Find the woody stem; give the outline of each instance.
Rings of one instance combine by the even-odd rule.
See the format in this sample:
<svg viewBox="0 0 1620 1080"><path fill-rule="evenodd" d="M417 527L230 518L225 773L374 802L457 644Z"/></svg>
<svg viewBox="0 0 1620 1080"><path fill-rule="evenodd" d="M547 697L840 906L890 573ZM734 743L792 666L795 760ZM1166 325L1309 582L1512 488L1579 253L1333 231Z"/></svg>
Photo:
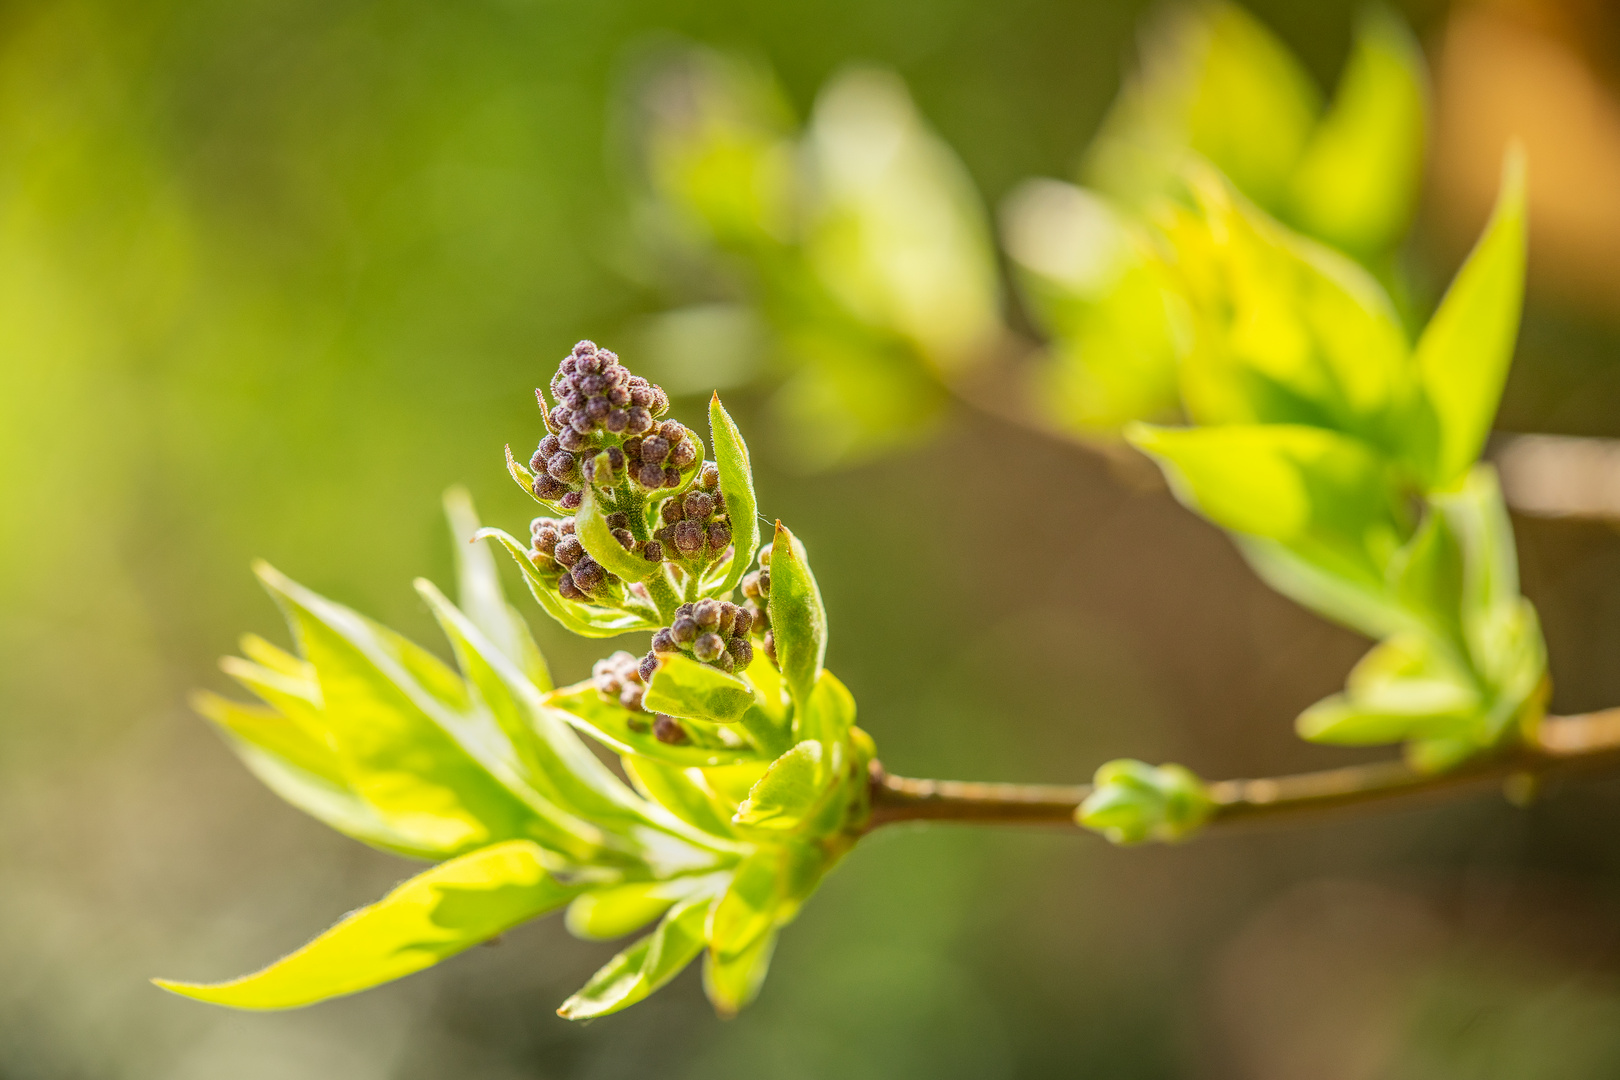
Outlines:
<svg viewBox="0 0 1620 1080"><path fill-rule="evenodd" d="M1547 777L1620 768L1620 707L1597 712L1542 720L1533 737L1517 746L1438 774L1418 772L1402 762L1387 761L1277 777L1217 781L1207 786L1215 805L1210 825L1287 817L1309 811L1364 806L1396 798L1445 797L1511 781L1528 795L1536 781ZM1076 810L1092 790L1090 785L1040 785L919 779L891 775L874 761L871 778L871 815L867 828L908 821L951 821L964 823L1073 825Z"/></svg>

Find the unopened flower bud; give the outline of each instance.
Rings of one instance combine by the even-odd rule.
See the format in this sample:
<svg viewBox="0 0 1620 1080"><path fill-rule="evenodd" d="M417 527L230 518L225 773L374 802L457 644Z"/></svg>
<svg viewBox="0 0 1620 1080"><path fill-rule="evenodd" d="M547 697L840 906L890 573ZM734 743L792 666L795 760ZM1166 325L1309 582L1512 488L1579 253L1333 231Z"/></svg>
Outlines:
<svg viewBox="0 0 1620 1080"><path fill-rule="evenodd" d="M645 692L643 688L636 686L626 686L619 695L619 702L621 706L630 711L641 711L643 707L644 696Z"/></svg>
<svg viewBox="0 0 1620 1080"><path fill-rule="evenodd" d="M651 643L653 651L657 653L671 653L680 651L679 645L672 632L671 628L666 627L660 629L654 636Z"/></svg>
<svg viewBox="0 0 1620 1080"><path fill-rule="evenodd" d="M583 501L583 497L581 493L576 491L570 491L561 496L557 501L559 506L567 510L574 511L579 509L582 505Z"/></svg>
<svg viewBox="0 0 1620 1080"><path fill-rule="evenodd" d="M663 545L658 540L649 540L646 544L643 550L643 556L649 563L657 563L663 561L664 557Z"/></svg>
<svg viewBox="0 0 1620 1080"><path fill-rule="evenodd" d="M636 543L634 536L628 529L621 528L612 530L611 534L626 551L633 551Z"/></svg>
<svg viewBox="0 0 1620 1080"><path fill-rule="evenodd" d="M711 633L704 633L693 642L692 653L699 661L710 662L716 659L724 650L724 643L718 634Z"/></svg>
<svg viewBox="0 0 1620 1080"><path fill-rule="evenodd" d="M774 636L771 632L767 632L762 643L762 649L773 665L780 666L775 647Z"/></svg>
<svg viewBox="0 0 1620 1080"><path fill-rule="evenodd" d="M570 574L566 572L559 577L558 586L559 594L565 599L576 601L582 601L587 599L586 594L577 587Z"/></svg>
<svg viewBox="0 0 1620 1080"><path fill-rule="evenodd" d="M707 494L700 491L688 491L681 501L685 516L691 518L701 520L708 517L712 509L712 498ZM672 499L665 506L676 501Z"/></svg>
<svg viewBox="0 0 1620 1080"><path fill-rule="evenodd" d="M587 439L571 425L562 428L558 434L559 444L562 448L572 452L580 452L586 449L589 444Z"/></svg>
<svg viewBox="0 0 1620 1080"><path fill-rule="evenodd" d="M729 674L733 672L736 666L735 658L727 651L723 649L713 661L714 665Z"/></svg>
<svg viewBox="0 0 1620 1080"><path fill-rule="evenodd" d="M628 528L629 522L628 515L622 512L615 512L606 515L604 519L607 526L611 529L623 529Z"/></svg>
<svg viewBox="0 0 1620 1080"><path fill-rule="evenodd" d="M644 682L650 683L658 667L658 658L656 653L650 651L640 662L638 670Z"/></svg>
<svg viewBox="0 0 1620 1080"><path fill-rule="evenodd" d="M673 641L680 645L690 645L700 633L700 629L696 621L688 616L683 615L677 617L670 628Z"/></svg>
<svg viewBox="0 0 1620 1080"><path fill-rule="evenodd" d="M679 469L685 469L697 460L697 448L695 443L689 439L676 443L670 455L670 464Z"/></svg>
<svg viewBox="0 0 1620 1080"><path fill-rule="evenodd" d="M751 606L745 605L737 608L732 629L733 636L741 637L747 635L754 621L754 614Z"/></svg>
<svg viewBox="0 0 1620 1080"><path fill-rule="evenodd" d="M739 609L735 604L729 601L721 601L719 605L718 620L716 626L718 632L723 638L730 637L733 633Z"/></svg>
<svg viewBox="0 0 1620 1080"><path fill-rule="evenodd" d="M607 573L595 560L585 555L574 565L570 573L577 587L588 594L594 592L606 582Z"/></svg>
<svg viewBox="0 0 1620 1080"><path fill-rule="evenodd" d="M536 473L533 480L532 489L536 496L547 501L558 502L568 491L566 485L548 474L543 473Z"/></svg>
<svg viewBox="0 0 1620 1080"><path fill-rule="evenodd" d="M659 435L650 435L645 438L641 445L641 457L644 462L657 464L661 465L669 453L671 446L668 440Z"/></svg>
<svg viewBox="0 0 1620 1080"><path fill-rule="evenodd" d="M712 463L708 463L703 466L700 477L700 483L706 489L712 491L720 485L720 474L717 466Z"/></svg>
<svg viewBox="0 0 1620 1080"><path fill-rule="evenodd" d="M565 535L557 541L554 551L554 557L563 565L567 567L574 567L584 556L584 549L577 536Z"/></svg>
<svg viewBox="0 0 1620 1080"><path fill-rule="evenodd" d="M568 451L560 450L546 462L546 471L557 480L567 482L573 480L578 474L579 469L576 457Z"/></svg>
<svg viewBox="0 0 1620 1080"><path fill-rule="evenodd" d="M704 531L700 524L690 521L682 521L674 527L673 539L675 545L682 555L688 557L694 556L701 551L704 540Z"/></svg>
<svg viewBox="0 0 1620 1080"><path fill-rule="evenodd" d="M652 418L648 409L637 405L627 409L627 425L626 430L636 433L646 432L652 425Z"/></svg>
<svg viewBox="0 0 1620 1080"><path fill-rule="evenodd" d="M660 512L662 520L667 524L675 524L683 519L683 509L682 500L671 498L665 500L661 506Z"/></svg>
<svg viewBox="0 0 1620 1080"><path fill-rule="evenodd" d="M672 745L679 745L688 742L688 737L683 727L674 718L661 713L656 715L653 725L653 735L661 742Z"/></svg>
<svg viewBox="0 0 1620 1080"><path fill-rule="evenodd" d="M643 487L650 489L657 489L663 485L663 472L662 467L655 463L644 463L635 468L632 474Z"/></svg>
<svg viewBox="0 0 1620 1080"><path fill-rule="evenodd" d="M714 521L707 526L707 537L710 551L717 554L722 551L730 544L732 537L731 529L728 523L720 521Z"/></svg>
<svg viewBox="0 0 1620 1080"><path fill-rule="evenodd" d="M712 599L704 599L694 605L692 616L698 625L706 629L712 629L719 625L721 616L721 603Z"/></svg>
<svg viewBox="0 0 1620 1080"><path fill-rule="evenodd" d="M727 648L736 661L737 666L746 669L753 661L753 647L746 637L739 634L729 641Z"/></svg>

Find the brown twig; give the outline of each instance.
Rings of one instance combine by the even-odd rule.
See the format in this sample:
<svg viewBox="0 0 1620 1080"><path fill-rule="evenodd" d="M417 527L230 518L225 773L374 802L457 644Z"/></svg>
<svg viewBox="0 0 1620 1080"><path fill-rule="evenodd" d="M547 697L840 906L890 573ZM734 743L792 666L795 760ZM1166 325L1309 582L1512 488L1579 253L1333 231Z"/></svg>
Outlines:
<svg viewBox="0 0 1620 1080"><path fill-rule="evenodd" d="M1544 719L1532 741L1440 774L1419 773L1402 762L1382 762L1279 777L1217 781L1208 786L1216 806L1210 825L1279 818L1311 811L1358 806L1399 798L1440 797L1510 782L1524 792L1548 776L1620 768L1620 707L1587 714ZM915 779L891 775L873 762L869 829L898 822L941 821L981 824L1019 824L1074 825L1076 809L1091 792L1091 785L1056 786Z"/></svg>

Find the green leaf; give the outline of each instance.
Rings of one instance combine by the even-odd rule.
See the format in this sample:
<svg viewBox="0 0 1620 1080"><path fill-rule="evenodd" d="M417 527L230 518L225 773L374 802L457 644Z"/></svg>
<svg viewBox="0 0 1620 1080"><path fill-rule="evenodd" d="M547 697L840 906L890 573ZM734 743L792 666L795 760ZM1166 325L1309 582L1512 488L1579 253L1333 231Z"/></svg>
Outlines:
<svg viewBox="0 0 1620 1080"><path fill-rule="evenodd" d="M635 1004L666 984L704 949L703 932L712 896L698 895L681 902L671 910L656 930L616 956L593 976L586 985L559 1008L558 1014L566 1019L583 1020L611 1014Z"/></svg>
<svg viewBox="0 0 1620 1080"><path fill-rule="evenodd" d="M575 898L568 907L565 919L568 932L581 939L602 941L619 938L642 928L663 916L676 902L699 893L711 895L727 875L685 876L668 880L627 883L596 888Z"/></svg>
<svg viewBox="0 0 1620 1080"><path fill-rule="evenodd" d="M1364 269L1342 255L1288 231L1233 192L1224 178L1200 171L1192 177L1204 223L1174 231L1176 250L1195 310L1193 346L1182 363L1181 383L1189 414L1200 424L1297 423L1329 428L1362 438L1394 455L1407 449L1418 402L1404 330L1386 292ZM1201 260L1208 262L1198 273L1188 269Z"/></svg>
<svg viewBox="0 0 1620 1080"><path fill-rule="evenodd" d="M1352 51L1330 110L1317 126L1292 181L1290 218L1306 232L1365 259L1387 252L1405 234L1419 193L1427 130L1428 90L1422 51L1411 32L1397 16L1380 6L1365 9L1358 23Z"/></svg>
<svg viewBox="0 0 1620 1080"><path fill-rule="evenodd" d="M729 820L736 805L727 801L709 785L705 771L694 767L684 768L643 756L627 755L620 759L625 773L637 790L646 798L662 806L682 820L709 835L729 838L735 835Z"/></svg>
<svg viewBox="0 0 1620 1080"><path fill-rule="evenodd" d="M302 587L262 563L256 568L262 581L280 603L318 677L325 731L352 788L396 829L436 846L462 851L504 839L531 838L584 863L610 856L614 841L591 823L567 814L532 791L483 745L466 739L458 716L468 705L464 684L438 661L395 634Z"/></svg>
<svg viewBox="0 0 1620 1080"><path fill-rule="evenodd" d="M720 489L724 495L733 535L733 554L725 577L718 587L708 591L708 595L721 598L729 597L752 565L759 546L760 532L748 449L736 425L715 392L710 401L709 415L716 462L720 475Z"/></svg>
<svg viewBox="0 0 1620 1080"><path fill-rule="evenodd" d="M755 702L754 689L744 680L679 653L659 655L658 668L645 691L644 706L647 711L666 714L680 718L695 718L723 724L737 722Z"/></svg>
<svg viewBox="0 0 1620 1080"><path fill-rule="evenodd" d="M1314 81L1274 33L1234 3L1208 3L1175 8L1148 39L1142 62L1107 115L1088 155L1086 172L1092 184L1120 200L1146 205L1171 188L1189 150L1209 160L1255 200L1271 208L1280 205L1322 105Z"/></svg>
<svg viewBox="0 0 1620 1080"><path fill-rule="evenodd" d="M472 498L465 488L459 486L446 490L444 505L451 532L456 566L459 607L482 633L521 668L542 693L554 685L547 665L523 620L506 600L493 555L487 547L476 542L481 526Z"/></svg>
<svg viewBox="0 0 1620 1080"><path fill-rule="evenodd" d="M825 781L832 769L832 753L823 742L806 739L772 763L739 807L733 818L735 824L746 827L775 830L793 830L801 826L817 809L827 792Z"/></svg>
<svg viewBox="0 0 1620 1080"><path fill-rule="evenodd" d="M651 732L652 714L630 712L614 701L606 701L590 681L553 691L544 702L572 726L621 754L645 757L680 767L710 767L766 761L759 750L752 746L733 728L722 725L702 726L701 722L685 721L689 739L687 743L673 744L660 741Z"/></svg>
<svg viewBox="0 0 1620 1080"><path fill-rule="evenodd" d="M812 845L792 843L763 845L738 865L727 887L710 912L706 935L712 955L719 960L733 959L751 952L761 940L795 916L803 899L813 891L825 864L822 857Z"/></svg>
<svg viewBox="0 0 1620 1080"><path fill-rule="evenodd" d="M583 503L574 516L578 539L588 553L608 571L626 581L643 581L661 567L627 550L614 538L605 518L601 505L601 493L588 483L583 489Z"/></svg>
<svg viewBox="0 0 1620 1080"><path fill-rule="evenodd" d="M797 735L800 740L817 740L829 745L844 741L856 719L856 703L848 689L829 672L823 670L796 724Z"/></svg>
<svg viewBox="0 0 1620 1080"><path fill-rule="evenodd" d="M578 889L559 884L547 873L544 853L537 845L520 839L480 849L425 871L402 884L377 903L354 912L302 948L257 973L223 983L201 984L154 979L155 984L182 996L242 1009L287 1009L349 994L419 971L566 902Z"/></svg>
<svg viewBox="0 0 1620 1080"><path fill-rule="evenodd" d="M1391 593L1384 580L1364 572L1344 574L1291 550L1282 543L1250 536L1235 535L1233 539L1247 562L1268 586L1330 620L1374 638L1381 638L1412 626L1411 615Z"/></svg>
<svg viewBox="0 0 1620 1080"><path fill-rule="evenodd" d="M655 839L646 833L650 827L691 841L705 842L682 823L635 796L553 711L545 708L542 694L429 582L418 580L418 590L429 603L451 643L472 691L473 709L463 736L484 745L535 791L551 803L636 843L645 858L660 865L682 867L712 862L712 855L686 850L667 837Z"/></svg>
<svg viewBox="0 0 1620 1080"><path fill-rule="evenodd" d="M1430 476L1431 486L1444 487L1465 472L1479 455L1490 428L1512 358L1522 304L1526 240L1526 185L1523 152L1514 148L1507 156L1496 206L1481 238L1456 276L1416 346L1415 361L1439 430Z"/></svg>
<svg viewBox="0 0 1620 1080"><path fill-rule="evenodd" d="M394 828L349 787L336 758L324 745L311 750L299 725L273 709L237 703L210 693L198 693L191 698L194 709L221 727L234 751L254 775L285 801L345 835L375 847L408 857L435 861L451 855L451 848L427 844ZM297 736L289 735L288 728L300 729Z"/></svg>
<svg viewBox="0 0 1620 1080"><path fill-rule="evenodd" d="M1297 553L1348 578L1381 584L1384 563L1399 542L1398 491L1387 463L1365 443L1330 431L1298 425L1238 425L1175 429L1136 424L1126 434L1134 444L1158 460L1180 501L1225 529L1284 543Z"/></svg>
<svg viewBox="0 0 1620 1080"><path fill-rule="evenodd" d="M802 708L808 700L823 667L827 634L827 619L821 596L802 544L778 521L775 527L770 565L771 585L768 609L778 663L793 701Z"/></svg>
<svg viewBox="0 0 1620 1080"><path fill-rule="evenodd" d="M718 1015L723 1019L732 1018L755 999L763 985L778 936L775 930L757 939L748 949L729 958L719 958L711 951L704 956L703 980L705 992Z"/></svg>
<svg viewBox="0 0 1620 1080"><path fill-rule="evenodd" d="M1135 844L1150 840L1171 842L1187 838L1207 821L1215 807L1201 779L1181 766L1172 764L1155 767L1137 760L1121 759L1102 765L1095 774L1093 791L1076 811L1076 820L1084 827L1101 833L1115 844Z"/></svg>
<svg viewBox="0 0 1620 1080"><path fill-rule="evenodd" d="M484 528L477 535L479 539L493 538L507 550L522 571L531 593L544 610L563 627L580 636L591 638L607 638L639 630L656 630L660 625L655 612L627 612L566 600L557 593L554 582L543 577L528 557L527 547L509 534L494 528Z"/></svg>

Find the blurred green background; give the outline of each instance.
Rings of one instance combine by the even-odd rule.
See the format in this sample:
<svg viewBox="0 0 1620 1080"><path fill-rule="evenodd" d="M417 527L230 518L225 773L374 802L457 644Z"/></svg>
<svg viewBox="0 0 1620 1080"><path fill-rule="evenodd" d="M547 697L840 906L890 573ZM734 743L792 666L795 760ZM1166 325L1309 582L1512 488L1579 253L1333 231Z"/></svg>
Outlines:
<svg viewBox="0 0 1620 1080"><path fill-rule="evenodd" d="M530 393L572 341L587 336L624 352L666 300L634 272L620 101L637 56L673 37L739 50L774 67L801 117L826 78L856 60L894 68L992 205L1022 178L1067 175L1114 94L1145 5L1044 0L825 0L791 5L476 0L464 4L61 0L0 7L0 780L0 1078L854 1077L1608 1077L1620 1072L1620 784L1570 786L1522 812L1490 798L1213 838L1186 849L1115 851L1080 833L893 829L864 842L785 936L761 1002L736 1022L715 1021L692 974L627 1015L574 1027L552 1011L607 955L546 920L422 975L345 1001L278 1016L232 1014L162 995L147 976L224 977L266 962L410 871L279 804L183 704L242 630L279 631L279 620L245 568L253 556L438 648L410 577L449 578L439 492L464 481L488 519L519 531L533 505L503 475L501 445L531 446L541 431ZM1219 535L1155 492L1135 492L1094 455L980 418L955 415L938 441L858 469L804 476L769 438L756 390L727 395L754 442L763 512L787 520L810 546L833 620L828 664L852 687L888 766L906 774L1075 782L1114 755L1178 760L1211 777L1311 767L1350 759L1294 740L1292 716L1335 686L1364 645L1264 590ZM1468 98L1483 48L1525 56L1532 89L1585 77L1596 126L1537 128L1530 157L1558 214L1532 235L1533 294L1502 424L1509 429L1620 435L1620 341L1603 253L1615 207L1591 198L1593 131L1612 134L1620 31L1601 4L1517 3L1454 9L1429 1L1403 7L1437 65L1437 161L1414 257L1443 281L1484 214L1472 149L1494 106ZM1620 541L1602 525L1519 521L1528 592L1544 613L1561 712L1620 703ZM1355 4L1273 0L1253 6L1329 87L1345 55ZM597 652L528 608L560 679L582 678Z"/></svg>

